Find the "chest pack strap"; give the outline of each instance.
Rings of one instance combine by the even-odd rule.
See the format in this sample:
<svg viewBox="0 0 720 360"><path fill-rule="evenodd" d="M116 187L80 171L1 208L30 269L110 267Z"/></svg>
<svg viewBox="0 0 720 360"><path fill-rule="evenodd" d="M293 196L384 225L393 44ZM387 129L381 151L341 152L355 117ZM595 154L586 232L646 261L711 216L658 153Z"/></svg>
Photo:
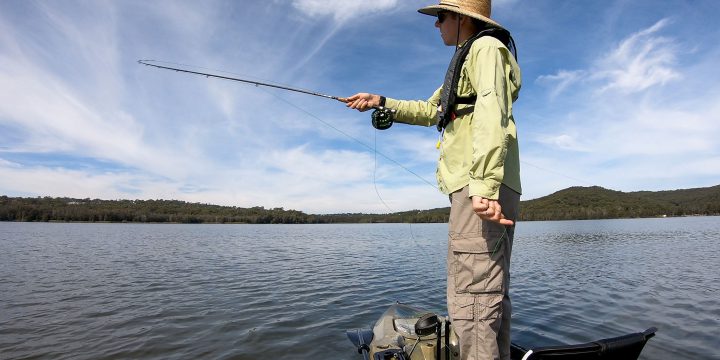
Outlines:
<svg viewBox="0 0 720 360"><path fill-rule="evenodd" d="M477 99L477 95L471 95L473 96L460 97L456 97L455 99L455 103L456 105L460 104L467 105L474 105Z"/></svg>
<svg viewBox="0 0 720 360"><path fill-rule="evenodd" d="M464 62L474 41L484 36L491 36L496 38L509 47L511 43L514 50L514 43L508 31L504 29L495 27L489 27L479 32L467 40L465 44L456 51L447 70L441 93L441 109L438 114L437 130L441 131L452 121L456 118L456 105L461 104L465 104L470 105L475 103L477 96L475 95L463 97L457 97L457 91L458 85Z"/></svg>

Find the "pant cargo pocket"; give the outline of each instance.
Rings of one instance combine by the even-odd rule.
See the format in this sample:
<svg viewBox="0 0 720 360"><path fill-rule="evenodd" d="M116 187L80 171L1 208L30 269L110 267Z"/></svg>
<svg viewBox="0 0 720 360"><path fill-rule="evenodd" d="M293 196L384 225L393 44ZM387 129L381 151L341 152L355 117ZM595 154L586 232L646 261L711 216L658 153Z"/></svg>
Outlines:
<svg viewBox="0 0 720 360"><path fill-rule="evenodd" d="M476 293L503 292L504 265L505 239L504 233L494 232L487 237L476 234L471 235L463 234L451 235L450 242L452 254L450 265L450 274L454 279L455 293Z"/></svg>

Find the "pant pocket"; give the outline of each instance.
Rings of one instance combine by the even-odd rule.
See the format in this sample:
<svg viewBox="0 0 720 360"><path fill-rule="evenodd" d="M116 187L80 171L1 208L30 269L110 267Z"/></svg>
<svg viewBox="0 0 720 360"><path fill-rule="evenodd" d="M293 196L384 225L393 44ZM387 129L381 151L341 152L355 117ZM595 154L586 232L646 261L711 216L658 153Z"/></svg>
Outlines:
<svg viewBox="0 0 720 360"><path fill-rule="evenodd" d="M474 320L475 306L475 299L473 295L457 295L452 298L452 301L449 305L449 314L452 320L452 321L459 320L466 320L470 321Z"/></svg>
<svg viewBox="0 0 720 360"><path fill-rule="evenodd" d="M502 306L503 294L482 294L478 295L468 294L458 295L453 297L452 301L449 305L449 313L453 321L458 320L466 320L470 321L477 320L495 320L500 318L502 313Z"/></svg>
<svg viewBox="0 0 720 360"><path fill-rule="evenodd" d="M473 294L493 292L503 292L504 288L503 280L505 273L504 265L505 241L504 233L493 233L488 236L461 234L451 236L451 251L450 274L454 279L455 294L469 293Z"/></svg>
<svg viewBox="0 0 720 360"><path fill-rule="evenodd" d="M477 304L476 311L478 320L495 320L499 319L502 315L503 309L502 302L504 294L485 294L477 296Z"/></svg>

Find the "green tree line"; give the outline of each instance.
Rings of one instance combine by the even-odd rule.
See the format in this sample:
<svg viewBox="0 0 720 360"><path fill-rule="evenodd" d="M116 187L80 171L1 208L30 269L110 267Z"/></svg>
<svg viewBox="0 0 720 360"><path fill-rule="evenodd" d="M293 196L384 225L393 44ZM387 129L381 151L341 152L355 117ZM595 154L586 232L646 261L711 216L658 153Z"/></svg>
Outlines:
<svg viewBox="0 0 720 360"><path fill-rule="evenodd" d="M365 214L355 213L319 215L307 214L299 211L280 208L266 209L262 207L246 208L195 203L173 200L108 200L42 197L30 198L0 196L0 221L22 221L35 222L53 221L68 222L128 222L151 223L237 223L262 224L349 223L402 222L443 222L448 219L444 211L414 211L390 214Z"/></svg>
<svg viewBox="0 0 720 360"><path fill-rule="evenodd" d="M0 221L117 222L162 223L238 223L261 224L384 223L430 223L447 222L449 215L449 207L427 210L417 210L386 214L345 213L341 214L307 214L299 211L280 208L266 209L262 207L245 208L186 202L175 200L111 200L41 197L31 198L0 196ZM720 215L720 185L712 187L654 192L645 191L628 193L596 187L572 187L541 198L521 202L520 220L563 220L705 215Z"/></svg>

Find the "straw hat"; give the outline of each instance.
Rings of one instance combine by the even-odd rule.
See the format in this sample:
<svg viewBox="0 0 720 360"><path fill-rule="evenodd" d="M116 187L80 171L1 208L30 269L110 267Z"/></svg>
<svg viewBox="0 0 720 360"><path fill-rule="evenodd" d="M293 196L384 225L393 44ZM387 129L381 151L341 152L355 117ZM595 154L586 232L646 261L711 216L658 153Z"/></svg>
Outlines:
<svg viewBox="0 0 720 360"><path fill-rule="evenodd" d="M490 18L491 10L491 0L441 0L438 5L433 5L421 8L417 11L421 13L432 16L437 16L438 12L444 11L448 11L468 16L482 21L503 28L500 24Z"/></svg>

